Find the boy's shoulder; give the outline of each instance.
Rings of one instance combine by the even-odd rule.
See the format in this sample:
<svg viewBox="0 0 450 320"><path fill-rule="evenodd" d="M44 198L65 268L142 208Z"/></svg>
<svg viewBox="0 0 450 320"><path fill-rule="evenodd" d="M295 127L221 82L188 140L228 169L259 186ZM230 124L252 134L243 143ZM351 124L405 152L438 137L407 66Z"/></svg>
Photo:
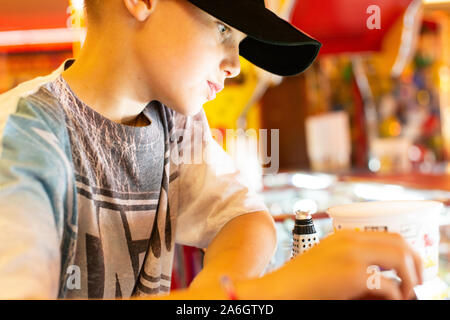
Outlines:
<svg viewBox="0 0 450 320"><path fill-rule="evenodd" d="M40 77L21 83L16 87L0 95L0 132L3 133L5 127L9 121L20 122L25 125L21 128L27 129L26 124L34 120L44 122L55 132L57 126L61 126L62 122L61 115L57 98L48 90L48 85L60 76L63 70L62 66L49 75Z"/></svg>
<svg viewBox="0 0 450 320"><path fill-rule="evenodd" d="M13 108L17 106L18 102L21 98L26 98L36 93L46 84L55 80L62 72L64 68L64 64L50 74L45 76L38 77L20 84L14 88L0 95L0 105L2 111L9 108Z"/></svg>

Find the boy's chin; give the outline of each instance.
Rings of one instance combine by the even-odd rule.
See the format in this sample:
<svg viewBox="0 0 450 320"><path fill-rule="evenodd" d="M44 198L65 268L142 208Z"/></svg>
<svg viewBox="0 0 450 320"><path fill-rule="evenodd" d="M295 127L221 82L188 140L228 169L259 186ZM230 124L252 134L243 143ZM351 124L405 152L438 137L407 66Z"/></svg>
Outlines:
<svg viewBox="0 0 450 320"><path fill-rule="evenodd" d="M191 103L191 105L180 107L175 107L167 106L169 107L178 113L183 115L186 116L193 116L197 115L202 109L203 107L204 106L200 104L196 105L192 105Z"/></svg>

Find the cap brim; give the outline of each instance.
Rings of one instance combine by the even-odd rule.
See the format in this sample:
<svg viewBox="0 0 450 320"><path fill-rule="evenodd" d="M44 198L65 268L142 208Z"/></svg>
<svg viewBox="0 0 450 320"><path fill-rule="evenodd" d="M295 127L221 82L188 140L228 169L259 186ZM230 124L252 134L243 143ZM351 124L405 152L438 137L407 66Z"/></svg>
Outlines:
<svg viewBox="0 0 450 320"><path fill-rule="evenodd" d="M259 67L272 73L283 76L290 76L298 74L302 72L310 66L317 56L321 47L321 43L297 28L268 9L264 7L263 2L259 3L254 1L206 0L188 0L196 6L213 16L236 29L248 35L240 44L240 55Z"/></svg>

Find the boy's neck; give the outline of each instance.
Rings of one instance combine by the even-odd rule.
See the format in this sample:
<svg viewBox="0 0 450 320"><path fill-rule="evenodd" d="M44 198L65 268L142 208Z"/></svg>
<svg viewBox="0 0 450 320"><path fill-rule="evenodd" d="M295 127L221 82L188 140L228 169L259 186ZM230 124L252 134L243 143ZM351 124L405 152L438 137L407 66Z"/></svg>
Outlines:
<svg viewBox="0 0 450 320"><path fill-rule="evenodd" d="M63 77L80 100L94 110L110 120L118 123L139 126L143 126L148 125L148 121L142 121L143 117L138 117L151 100L145 97L148 93L147 88L143 88L143 82L139 80L139 68L136 68L134 62L129 56L125 56L123 50L118 49L117 46L103 43L98 38L93 41L88 37L79 56L72 66L61 74ZM125 43L121 47L126 48Z"/></svg>

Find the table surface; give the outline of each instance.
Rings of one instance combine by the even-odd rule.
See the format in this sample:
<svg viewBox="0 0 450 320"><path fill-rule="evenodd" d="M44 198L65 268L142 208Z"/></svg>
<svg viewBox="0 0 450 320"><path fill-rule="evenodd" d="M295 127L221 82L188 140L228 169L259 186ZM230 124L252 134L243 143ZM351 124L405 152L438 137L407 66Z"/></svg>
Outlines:
<svg viewBox="0 0 450 320"><path fill-rule="evenodd" d="M382 174L366 173L362 173L337 174L338 182L373 183L399 185L406 188L429 191L434 190L444 191L443 193L446 197L446 192L450 192L450 174L427 174L411 172L409 173ZM448 284L450 284L450 251L445 250L447 252L441 252L440 257L440 268L439 276ZM294 217L292 213L288 214L274 215L275 220L280 223L284 221L293 219ZM318 223L323 219L328 221L329 216L324 212L319 212L313 215L313 217ZM441 235L441 240L447 248L450 248L450 239ZM435 199L442 202L448 207L450 207L450 197L441 199ZM287 186L287 189L291 189L293 186ZM450 226L445 226L446 230ZM445 232L447 235L449 232Z"/></svg>

